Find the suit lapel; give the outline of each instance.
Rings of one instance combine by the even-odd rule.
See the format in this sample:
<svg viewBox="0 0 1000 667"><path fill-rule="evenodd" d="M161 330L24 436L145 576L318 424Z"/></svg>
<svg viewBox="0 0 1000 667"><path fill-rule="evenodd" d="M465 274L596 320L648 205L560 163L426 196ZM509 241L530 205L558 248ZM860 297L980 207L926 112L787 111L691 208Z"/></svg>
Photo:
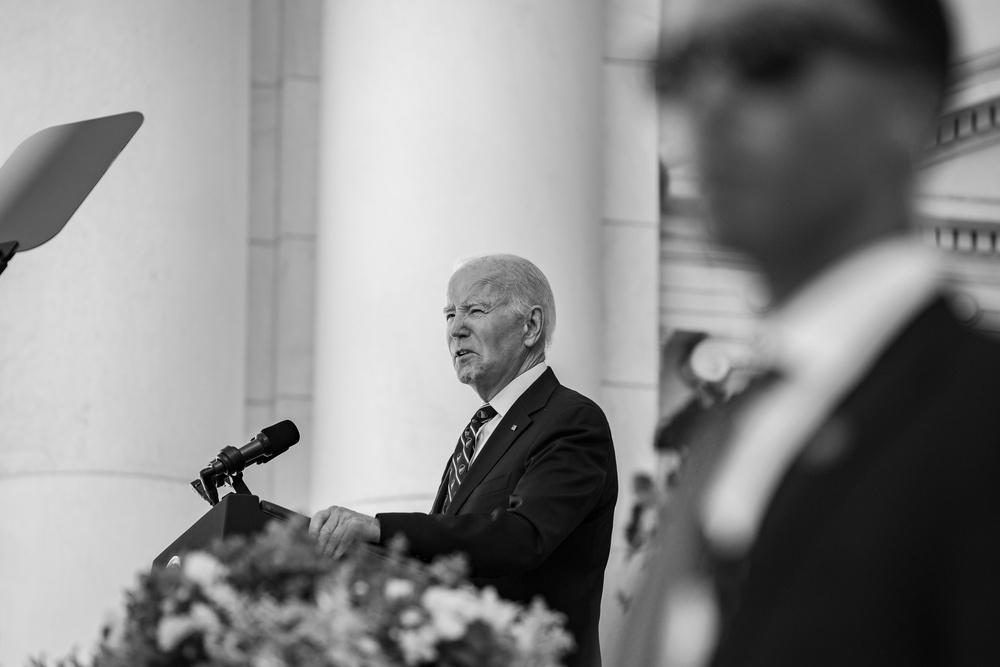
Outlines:
<svg viewBox="0 0 1000 667"><path fill-rule="evenodd" d="M440 513L444 500L445 495L449 469L451 458L450 454L445 465L438 491L430 512L432 514Z"/></svg>
<svg viewBox="0 0 1000 667"><path fill-rule="evenodd" d="M530 415L544 406L559 383L550 367L523 393L504 416L474 461L456 493L447 514L457 514L467 499L483 479L497 464L515 441L532 421ZM443 483L435 503L435 508L441 508Z"/></svg>

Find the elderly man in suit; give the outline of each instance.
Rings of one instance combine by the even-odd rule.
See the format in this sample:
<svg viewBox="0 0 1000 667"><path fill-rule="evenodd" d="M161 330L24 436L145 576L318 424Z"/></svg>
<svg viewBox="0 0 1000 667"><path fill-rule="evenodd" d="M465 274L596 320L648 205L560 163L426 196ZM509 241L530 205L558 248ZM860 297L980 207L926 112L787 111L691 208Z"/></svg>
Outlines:
<svg viewBox="0 0 1000 667"><path fill-rule="evenodd" d="M764 319L760 363L770 371L741 396L706 416L685 471L643 599L638 602L619 665L1000 665L1000 409L1000 347L958 323L944 296L934 255L914 244L909 228L913 169L940 112L951 55L947 17L939 0L667 0L656 76L661 101L688 111L708 222L717 240L752 256L772 289L773 306Z"/></svg>
<svg viewBox="0 0 1000 667"><path fill-rule="evenodd" d="M448 460L431 513L382 513L373 518L336 506L321 511L314 516L309 528L327 552L338 555L353 539L383 544L397 534L406 536L411 552L422 559L461 551L468 555L475 584L492 586L505 598L525 602L540 594L549 605L565 614L577 646L566 664L571 667L591 667L601 665L598 625L605 568L609 557L613 517L618 488L615 457L609 425L601 409L593 401L561 385L545 362L545 349L555 326L554 301L547 279L531 262L509 254L475 258L460 266L450 278L444 311L449 352L459 380L471 386L482 400Z"/></svg>

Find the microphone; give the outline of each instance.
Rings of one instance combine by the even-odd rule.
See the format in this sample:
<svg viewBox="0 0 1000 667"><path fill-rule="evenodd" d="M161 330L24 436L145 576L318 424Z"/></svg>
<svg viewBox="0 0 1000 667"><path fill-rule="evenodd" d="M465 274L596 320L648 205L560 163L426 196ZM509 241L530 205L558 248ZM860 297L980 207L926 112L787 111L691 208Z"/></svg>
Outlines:
<svg viewBox="0 0 1000 667"><path fill-rule="evenodd" d="M246 445L240 448L229 446L222 449L214 460L200 472L199 479L191 483L195 490L213 505L218 501L217 488L223 484L227 478L237 476L250 464L264 464L286 451L299 441L300 435L298 429L291 420L285 420L265 428Z"/></svg>
<svg viewBox="0 0 1000 667"><path fill-rule="evenodd" d="M238 449L231 446L223 448L215 459L209 465L213 475L231 476L242 471L250 464L261 464L266 463L286 451L299 441L300 436L297 428L291 420L285 420L264 429L246 445Z"/></svg>

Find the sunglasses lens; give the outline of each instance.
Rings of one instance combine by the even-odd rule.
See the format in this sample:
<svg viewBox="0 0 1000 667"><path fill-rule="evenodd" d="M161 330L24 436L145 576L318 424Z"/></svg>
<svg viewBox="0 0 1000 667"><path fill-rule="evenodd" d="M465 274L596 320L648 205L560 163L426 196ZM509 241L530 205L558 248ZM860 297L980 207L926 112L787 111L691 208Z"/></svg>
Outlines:
<svg viewBox="0 0 1000 667"><path fill-rule="evenodd" d="M725 39L701 40L693 42L673 51L662 53L657 60L654 75L657 94L668 96L683 93L691 82L707 71L727 72L736 77L739 83L763 86L777 86L793 83L808 63L812 50L807 41L765 32L757 32L737 35L730 35Z"/></svg>
<svg viewBox="0 0 1000 667"><path fill-rule="evenodd" d="M703 77L712 73L725 75L734 84L762 90L784 91L793 87L801 81L807 69L824 54L847 56L865 63L871 62L894 63L914 59L913 48L900 44L897 39L860 32L851 26L818 22L804 16L759 15L723 29L696 33L689 39L660 54L655 71L657 93L666 97L684 94Z"/></svg>
<svg viewBox="0 0 1000 667"><path fill-rule="evenodd" d="M758 86L780 86L794 83L822 44L817 40L810 38L810 33L797 24L758 24L714 34L703 34L674 50L661 53L656 66L655 79L657 92L662 95L683 93L690 83L709 71L723 72L734 77L737 83Z"/></svg>
<svg viewBox="0 0 1000 667"><path fill-rule="evenodd" d="M733 51L730 66L741 78L746 83L761 85L782 85L794 82L803 70L810 57L810 47L804 43L797 40L760 38L746 41Z"/></svg>

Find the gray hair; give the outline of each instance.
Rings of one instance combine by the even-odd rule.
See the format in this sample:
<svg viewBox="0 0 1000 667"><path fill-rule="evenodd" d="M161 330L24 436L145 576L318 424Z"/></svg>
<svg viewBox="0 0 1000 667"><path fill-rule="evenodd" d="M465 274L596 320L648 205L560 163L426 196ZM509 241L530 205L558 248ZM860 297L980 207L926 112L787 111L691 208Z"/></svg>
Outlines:
<svg viewBox="0 0 1000 667"><path fill-rule="evenodd" d="M543 325L541 336L544 350L552 342L556 319L554 299L548 280L538 267L527 259L510 254L494 254L475 257L461 261L456 265L455 272L466 269L483 269L488 275L480 282L493 286L507 296L507 305L520 316L527 317L533 307L540 307L542 312Z"/></svg>

